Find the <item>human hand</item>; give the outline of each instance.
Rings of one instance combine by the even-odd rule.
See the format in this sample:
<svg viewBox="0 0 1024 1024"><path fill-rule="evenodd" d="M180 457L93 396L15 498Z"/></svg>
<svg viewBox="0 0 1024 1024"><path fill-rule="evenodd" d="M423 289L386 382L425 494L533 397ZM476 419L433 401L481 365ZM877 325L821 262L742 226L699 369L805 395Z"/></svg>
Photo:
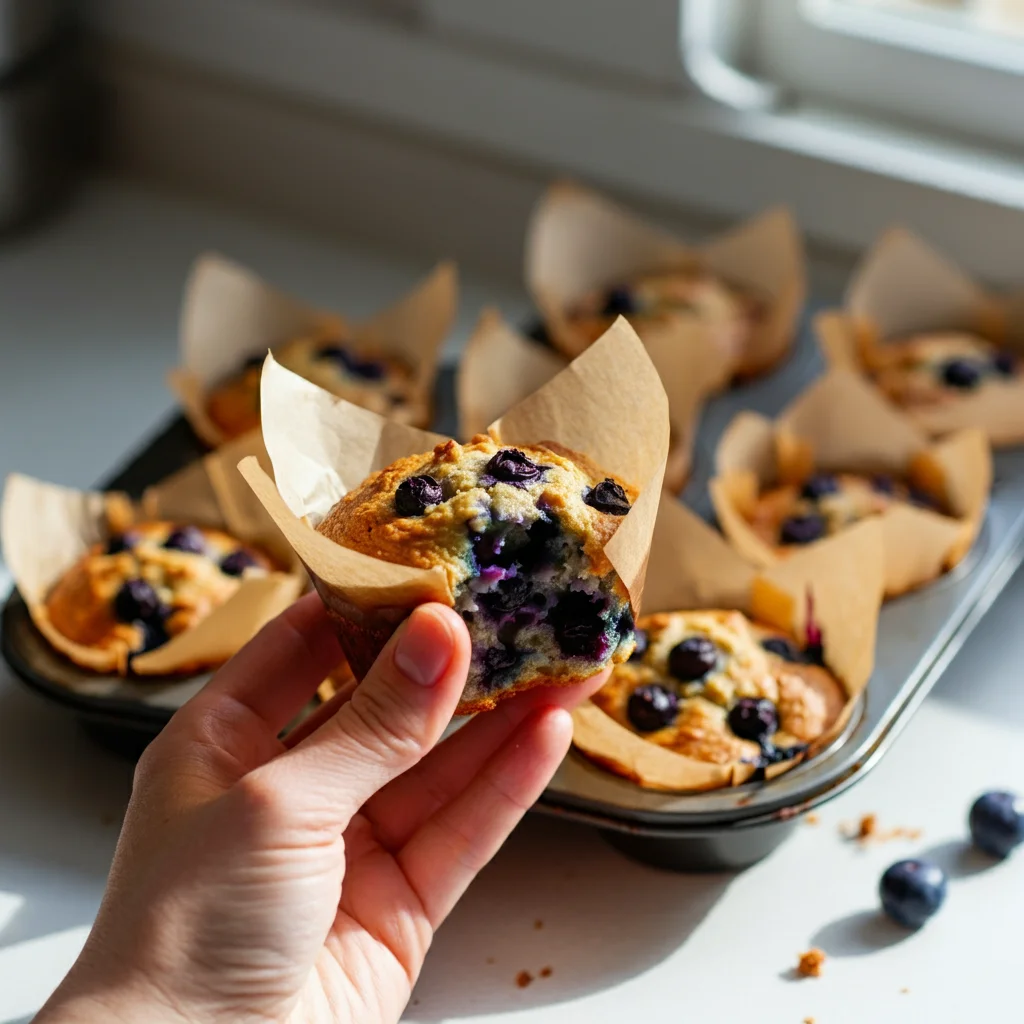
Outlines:
<svg viewBox="0 0 1024 1024"><path fill-rule="evenodd" d="M418 607L395 634L362 684L341 693L281 741L277 735L310 699L320 681L341 661L341 652L318 597L310 594L272 622L179 711L142 757L102 906L80 958L36 1019L38 1024L110 1022L390 1022L400 1018L438 925L546 785L570 744L572 720L565 709L599 688L604 674L576 687L528 691L477 717L435 748L464 687L470 656L469 636L458 614L439 604Z"/></svg>

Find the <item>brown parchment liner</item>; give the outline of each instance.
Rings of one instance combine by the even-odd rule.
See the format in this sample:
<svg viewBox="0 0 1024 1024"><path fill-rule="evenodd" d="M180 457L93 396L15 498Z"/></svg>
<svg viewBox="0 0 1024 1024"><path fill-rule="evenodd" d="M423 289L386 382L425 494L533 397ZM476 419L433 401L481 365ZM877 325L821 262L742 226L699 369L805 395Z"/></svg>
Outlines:
<svg viewBox="0 0 1024 1024"><path fill-rule="evenodd" d="M426 426L432 415L432 392L442 345L451 330L457 312L458 288L456 265L444 261L399 301L367 320L353 323L340 315L309 306L266 283L252 271L211 252L196 259L186 285L180 324L180 367L170 372L167 382L180 401L185 416L201 439L214 448L225 442L225 436L206 412L210 388L237 373L246 359L327 324L348 330L354 341L400 359L413 369L418 392L416 421Z"/></svg>
<svg viewBox="0 0 1024 1024"><path fill-rule="evenodd" d="M935 442L863 378L845 369L833 369L794 400L774 421L752 412L739 413L722 436L716 456L716 477L708 484L719 524L737 551L757 566L772 566L784 558L755 534L746 517L761 491L774 484L801 481L813 470L890 473L901 476L937 499L950 513L945 514L901 504L877 516L884 540L886 595L891 597L927 583L959 563L971 548L982 520L992 480L991 452L984 434L979 428L968 428Z"/></svg>
<svg viewBox="0 0 1024 1024"><path fill-rule="evenodd" d="M460 360L456 384L460 436L466 440L483 431L507 409L537 389L566 367L567 359L517 332L494 310L484 310ZM672 431L664 481L665 489L675 494L682 490L690 473L693 446L703 399L711 391L716 369L712 364L694 359L688 345L667 344L667 337L647 343L648 354L658 371L667 394Z"/></svg>
<svg viewBox="0 0 1024 1024"><path fill-rule="evenodd" d="M735 375L752 377L776 366L791 348L806 293L806 262L802 238L792 213L784 207L771 208L703 246L692 247L601 195L571 182L553 184L535 207L526 237L526 280L553 342L571 359L584 349L589 341L572 323L567 311L585 294L639 274L670 269L706 269L732 284L749 290L766 301L766 309L738 361L723 353L710 326L695 314L681 312L663 329L644 330L643 341L650 346L657 335L666 334L663 345L683 348L702 374L710 374L709 390L719 390Z"/></svg>
<svg viewBox="0 0 1024 1024"><path fill-rule="evenodd" d="M93 649L70 641L50 624L44 598L60 577L94 544L108 536L108 513L115 512L119 527L154 518L167 518L223 530L244 542L261 546L291 571L277 571L260 578L245 578L230 599L191 629L180 634L161 647L132 659L133 674L140 676L161 676L195 672L226 661L265 623L294 601L306 583L302 569L275 526L259 508L259 516L235 515L225 494L247 490L233 463L225 466L220 451L190 466L149 490L137 507L123 494L76 491L13 473L7 480L0 512L4 556L36 626L53 647L79 665L105 675L123 671L127 651ZM257 457L263 444L256 433L231 445L231 457ZM109 694L119 681L97 692Z"/></svg>
<svg viewBox="0 0 1024 1024"><path fill-rule="evenodd" d="M345 654L357 679L363 677L395 628L414 606L427 601L454 602L442 569L426 570L390 563L333 543L314 529L336 502L373 472L403 457L428 451L447 438L393 422L333 396L281 367L268 355L262 379L263 434L275 473L276 485L252 458L244 459L239 468L304 563L335 624ZM490 432L504 444L556 443L589 457L597 466L637 486L641 493L603 550L631 596L634 608L639 606L668 448L668 402L656 371L636 333L621 317L597 343L534 393L516 403L490 425Z"/></svg>
<svg viewBox="0 0 1024 1024"><path fill-rule="evenodd" d="M825 664L845 689L848 699L835 723L799 758L766 767L766 778L773 778L829 746L846 726L857 698L866 686L873 670L877 620L883 592L883 562L881 529L871 519L800 552L783 563L758 571L730 547L721 535L675 499L665 495L658 513L642 613L721 609L742 611L754 620L788 633L806 645L808 594L813 600L813 622L821 631ZM740 784L751 777L755 766L738 762L722 765L699 761L650 742L624 727L589 700L574 711L574 745L587 757L646 788L670 791L698 791Z"/></svg>
<svg viewBox="0 0 1024 1024"><path fill-rule="evenodd" d="M819 313L813 326L827 363L866 375L865 352L909 334L947 330L962 330L975 333L1024 357L1024 290L1007 296L987 291L940 253L905 228L892 228L883 234L861 262L848 287L843 308ZM907 407L905 414L933 437L972 427L981 428L995 447L1024 443L1024 379L1000 381L928 407Z"/></svg>

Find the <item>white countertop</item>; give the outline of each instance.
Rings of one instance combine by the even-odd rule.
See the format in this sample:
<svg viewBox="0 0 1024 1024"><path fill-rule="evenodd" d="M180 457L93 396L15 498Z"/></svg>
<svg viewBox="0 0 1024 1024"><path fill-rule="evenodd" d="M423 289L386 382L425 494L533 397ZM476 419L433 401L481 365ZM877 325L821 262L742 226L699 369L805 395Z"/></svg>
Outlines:
<svg viewBox="0 0 1024 1024"><path fill-rule="evenodd" d="M531 816L479 879L438 935L407 1016L411 1022L584 1019L593 1024L639 1019L796 1024L811 1016L820 1024L929 1020L932 1024L1007 1019L1006 1008L1019 1002L1017 910L1024 916L1024 854L997 866L961 848L968 805L984 788L1024 788L1024 701L1022 694L1024 576L1019 576L989 614L880 767L760 864L739 875L672 875L629 862L588 828ZM253 265L287 288L359 316L390 300L426 269L225 214L199 203L120 184L91 186L80 204L43 230L0 247L0 472L19 469L69 485L86 486L111 470L173 407L161 376L175 361L175 311L188 262L197 251L212 246ZM63 713L27 692L0 666L0 1024L28 1021L80 948L97 906L130 786L131 766L97 749ZM940 860L953 874L947 905L922 932L908 936L877 915L876 880L889 861L924 852ZM876 812L882 826L921 827L923 836L863 848L840 838L839 825ZM460 326L462 337L483 301L496 302L515 318L527 308L522 295L471 281ZM813 944L829 954L823 978L797 981L789 976L798 954ZM518 989L515 976L547 966L553 974Z"/></svg>

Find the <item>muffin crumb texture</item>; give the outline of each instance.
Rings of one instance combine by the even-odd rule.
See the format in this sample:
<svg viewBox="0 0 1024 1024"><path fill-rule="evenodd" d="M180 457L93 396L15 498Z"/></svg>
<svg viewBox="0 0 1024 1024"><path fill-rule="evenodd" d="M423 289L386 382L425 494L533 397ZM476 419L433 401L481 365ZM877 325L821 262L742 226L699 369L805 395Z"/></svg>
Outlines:
<svg viewBox="0 0 1024 1024"><path fill-rule="evenodd" d="M824 952L817 948L813 948L800 955L796 970L798 975L802 977L820 977L823 973L826 956Z"/></svg>

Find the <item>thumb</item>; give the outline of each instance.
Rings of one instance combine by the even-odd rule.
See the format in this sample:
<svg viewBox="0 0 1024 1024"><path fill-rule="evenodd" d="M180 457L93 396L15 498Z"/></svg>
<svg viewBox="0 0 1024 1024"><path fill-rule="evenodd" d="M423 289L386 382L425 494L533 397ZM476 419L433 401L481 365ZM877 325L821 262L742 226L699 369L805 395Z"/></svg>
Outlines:
<svg viewBox="0 0 1024 1024"><path fill-rule="evenodd" d="M439 604L418 606L390 640L350 700L297 746L257 771L273 775L278 792L287 792L316 825L342 831L370 796L418 762L435 746L453 715L466 681L471 653L470 637L461 618L451 609Z"/></svg>

